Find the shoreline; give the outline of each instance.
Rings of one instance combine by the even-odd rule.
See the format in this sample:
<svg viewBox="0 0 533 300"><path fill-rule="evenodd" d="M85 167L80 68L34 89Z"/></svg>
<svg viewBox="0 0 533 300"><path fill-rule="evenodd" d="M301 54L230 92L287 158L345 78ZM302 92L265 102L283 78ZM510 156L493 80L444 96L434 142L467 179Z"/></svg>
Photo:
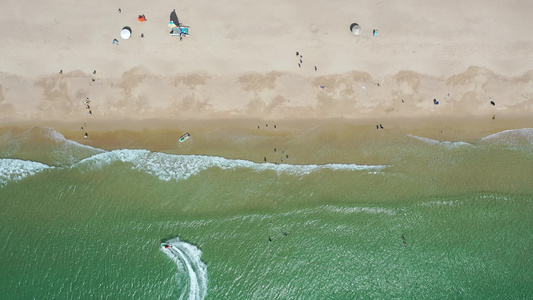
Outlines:
<svg viewBox="0 0 533 300"><path fill-rule="evenodd" d="M533 128L533 122L529 116L517 117L494 119L478 117L447 117L443 122L443 118L391 118L382 123L384 129L378 131L375 126L381 123L376 119L359 120L342 118L325 119L284 120L277 122L270 120L246 119L190 120L148 120L140 121L132 120L102 121L80 131L77 123L65 122L20 122L0 125L0 135L11 137L24 134L34 127L44 128L50 127L60 133L68 140L108 151L123 149L141 149L172 154L219 156L230 159L242 159L258 162L267 162L297 164L352 163L361 164L388 164L379 154L383 151L401 151L403 146L418 142L415 137L419 137L440 142L458 142L477 143L484 137L507 130ZM191 134L191 138L183 143L178 141L179 137L187 132ZM87 140L83 137L85 132L89 133Z"/></svg>

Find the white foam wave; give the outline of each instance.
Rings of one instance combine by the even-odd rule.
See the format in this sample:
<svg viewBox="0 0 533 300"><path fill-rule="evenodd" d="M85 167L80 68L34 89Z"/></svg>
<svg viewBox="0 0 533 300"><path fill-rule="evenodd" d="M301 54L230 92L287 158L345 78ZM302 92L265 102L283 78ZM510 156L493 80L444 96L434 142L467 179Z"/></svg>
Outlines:
<svg viewBox="0 0 533 300"><path fill-rule="evenodd" d="M17 159L0 159L0 186L5 186L8 182L13 181L17 181L29 176L33 175L47 169L54 168L52 167L38 162L21 160Z"/></svg>
<svg viewBox="0 0 533 300"><path fill-rule="evenodd" d="M382 165L331 164L319 165L299 165L264 163L257 163L245 160L233 159L229 159L213 156L185 155L177 155L154 152L146 150L137 150L126 149L122 150L116 150L95 155L80 162L74 166L82 166L92 169L100 168L117 161L132 163L134 169L148 173L166 181L173 180L183 180L195 175L204 170L214 167L218 167L225 170L233 170L239 168L247 168L259 171L265 171L269 170L281 173L283 172L294 175L304 175L324 169L356 171L357 170L382 170L388 166Z"/></svg>
<svg viewBox="0 0 533 300"><path fill-rule="evenodd" d="M167 248L161 245L161 250L175 262L178 268L177 278L180 284L180 277L185 279L184 285L187 287L181 291L180 299L183 299L186 295L188 300L204 299L207 294L207 286L208 282L207 271L207 266L201 260L202 252L197 247L179 240L179 238L175 238L164 243L171 246Z"/></svg>
<svg viewBox="0 0 533 300"><path fill-rule="evenodd" d="M428 201L430 202L426 202L419 204L422 206L459 206L463 204L463 202L461 201Z"/></svg>
<svg viewBox="0 0 533 300"><path fill-rule="evenodd" d="M421 141L428 144L437 145L442 145L450 149L457 148L463 146L471 146L471 144L466 142L458 141L459 142L443 141L439 141L432 139L421 137L415 135L409 134L406 135L408 136Z"/></svg>
<svg viewBox="0 0 533 300"><path fill-rule="evenodd" d="M533 128L523 128L521 129L515 129L507 130L494 134L490 135L486 137L482 138L482 140L499 139L507 137L523 137L533 142Z"/></svg>
<svg viewBox="0 0 533 300"><path fill-rule="evenodd" d="M101 152L105 151L105 150L82 144L79 143L71 140L66 139L63 134L62 134L51 127L45 127L41 128L41 134L44 136L48 137L49 139L58 143L63 143L81 148L98 151Z"/></svg>
<svg viewBox="0 0 533 300"><path fill-rule="evenodd" d="M384 208L376 207L344 207L328 206L324 206L325 209L331 212L342 213L346 214L357 213L383 214L390 215L396 215L396 210Z"/></svg>
<svg viewBox="0 0 533 300"><path fill-rule="evenodd" d="M521 149L525 147L526 150L530 150L533 145L533 128L524 128L520 129L507 130L494 134L488 136L481 139L482 141L497 144L503 144L511 147L512 148Z"/></svg>

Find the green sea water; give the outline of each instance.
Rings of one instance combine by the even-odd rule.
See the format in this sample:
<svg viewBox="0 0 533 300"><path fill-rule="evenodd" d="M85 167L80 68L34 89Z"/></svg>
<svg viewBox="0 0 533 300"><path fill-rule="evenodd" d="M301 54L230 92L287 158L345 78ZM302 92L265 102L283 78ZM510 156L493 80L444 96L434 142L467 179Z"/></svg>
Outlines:
<svg viewBox="0 0 533 300"><path fill-rule="evenodd" d="M322 165L297 165L262 163L208 156L180 155L128 149L109 151L88 147L65 139L51 128L42 128L16 134L5 133L0 141L0 298L7 299L448 299L532 299L533 293L533 129L511 130L469 142L441 142L408 135L402 136L386 147L378 141L369 141L360 149L385 149L378 153L385 164L367 164L363 157L350 163ZM166 250L160 243L171 245Z"/></svg>

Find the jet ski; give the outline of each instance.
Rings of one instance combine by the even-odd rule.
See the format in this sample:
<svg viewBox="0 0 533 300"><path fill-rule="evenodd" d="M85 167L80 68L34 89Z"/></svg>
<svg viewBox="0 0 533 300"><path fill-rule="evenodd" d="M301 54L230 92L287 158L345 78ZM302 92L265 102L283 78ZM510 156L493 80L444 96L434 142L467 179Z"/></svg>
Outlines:
<svg viewBox="0 0 533 300"><path fill-rule="evenodd" d="M172 248L172 245L165 243L163 243L160 245L166 249Z"/></svg>

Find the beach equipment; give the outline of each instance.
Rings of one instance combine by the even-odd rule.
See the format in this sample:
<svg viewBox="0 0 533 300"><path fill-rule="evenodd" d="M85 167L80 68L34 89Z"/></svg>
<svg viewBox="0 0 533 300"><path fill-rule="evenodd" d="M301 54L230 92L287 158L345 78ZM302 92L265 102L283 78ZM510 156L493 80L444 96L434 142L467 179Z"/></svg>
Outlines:
<svg viewBox="0 0 533 300"><path fill-rule="evenodd" d="M138 19L140 22L144 22L147 21L147 20L144 14L143 15L139 15L138 18Z"/></svg>
<svg viewBox="0 0 533 300"><path fill-rule="evenodd" d="M351 32L355 35L357 36L361 34L361 29L360 25L356 23L352 23L350 27Z"/></svg>
<svg viewBox="0 0 533 300"><path fill-rule="evenodd" d="M127 26L126 26L122 29L121 34L121 38L124 39L129 39L131 36L131 28Z"/></svg>
<svg viewBox="0 0 533 300"><path fill-rule="evenodd" d="M378 36L378 31L379 30L375 29L373 31L373 36Z"/></svg>
<svg viewBox="0 0 533 300"><path fill-rule="evenodd" d="M176 10L173 10L170 15L170 21L168 25L171 29L170 34L172 36L180 36L180 38L189 35L189 26L183 26L179 20L175 11Z"/></svg>
<svg viewBox="0 0 533 300"><path fill-rule="evenodd" d="M187 26L178 26L180 27L172 28L172 30L170 33L171 36L185 36L189 35L189 27Z"/></svg>
<svg viewBox="0 0 533 300"><path fill-rule="evenodd" d="M179 141L182 142L183 142L190 138L190 134L188 132L186 133L179 138Z"/></svg>

